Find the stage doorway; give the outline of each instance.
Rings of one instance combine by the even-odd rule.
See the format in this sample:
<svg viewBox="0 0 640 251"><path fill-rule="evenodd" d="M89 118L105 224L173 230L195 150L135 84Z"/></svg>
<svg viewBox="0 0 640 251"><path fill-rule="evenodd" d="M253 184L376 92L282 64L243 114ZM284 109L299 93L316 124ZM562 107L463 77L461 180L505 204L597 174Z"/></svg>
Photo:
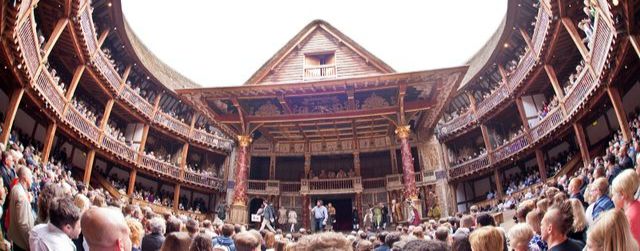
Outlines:
<svg viewBox="0 0 640 251"><path fill-rule="evenodd" d="M336 221L333 226L334 231L344 232L345 231L352 231L352 208L354 200L353 195L332 195L330 196L319 196L314 199L312 205L315 205L315 202L320 199L324 201L324 205L327 206L329 202L333 204L332 205L336 210Z"/></svg>

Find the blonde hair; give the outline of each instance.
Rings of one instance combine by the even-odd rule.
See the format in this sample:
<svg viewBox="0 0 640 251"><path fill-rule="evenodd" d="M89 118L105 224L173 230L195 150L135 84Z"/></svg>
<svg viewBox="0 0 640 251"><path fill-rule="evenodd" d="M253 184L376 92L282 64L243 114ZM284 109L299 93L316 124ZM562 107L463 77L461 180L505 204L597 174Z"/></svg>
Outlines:
<svg viewBox="0 0 640 251"><path fill-rule="evenodd" d="M515 246L520 243L529 243L529 241L533 238L534 234L532 227L525 223L519 223L511 227L508 233L509 239L512 247Z"/></svg>
<svg viewBox="0 0 640 251"><path fill-rule="evenodd" d="M544 216L544 212L543 212L539 209L535 209L533 210L527 214L526 219L526 223L531 226L535 233L540 234L541 232L541 223L542 219Z"/></svg>
<svg viewBox="0 0 640 251"><path fill-rule="evenodd" d="M138 221L132 218L127 218L125 219L128 227L130 229L130 233L129 236L133 245L139 247L141 246L142 239L145 235L145 231L141 223Z"/></svg>
<svg viewBox="0 0 640 251"><path fill-rule="evenodd" d="M619 193L624 196L625 200L633 199L634 196L640 184L640 178L634 169L626 169L616 176L612 183L611 187L612 191Z"/></svg>
<svg viewBox="0 0 640 251"><path fill-rule="evenodd" d="M298 241L296 245L295 250L310 250L308 251L317 250L353 250L351 243L343 234L332 232L324 232L317 234L307 235L303 237Z"/></svg>
<svg viewBox="0 0 640 251"><path fill-rule="evenodd" d="M593 248L599 248L604 251L615 251L638 250L638 245L631 232L629 223L623 211L617 209L613 209L601 214L596 222L590 227L586 245Z"/></svg>
<svg viewBox="0 0 640 251"><path fill-rule="evenodd" d="M536 205L537 209L541 210L542 212L546 212L549 206L549 200L545 198L538 201L537 201Z"/></svg>
<svg viewBox="0 0 640 251"><path fill-rule="evenodd" d="M471 249L474 250L484 251L485 250L503 250L504 246L504 238L501 232L495 227L490 226L486 226L475 230L470 234L469 239L471 245Z"/></svg>
<svg viewBox="0 0 640 251"><path fill-rule="evenodd" d="M595 181L591 184L595 187L591 187L597 189L600 193L601 194L605 195L608 194L609 184L607 178L601 177L594 180ZM596 199L598 198L593 198Z"/></svg>
<svg viewBox="0 0 640 251"><path fill-rule="evenodd" d="M572 228L573 232L579 232L583 230L587 227L588 224L584 208L581 201L577 199L569 199L572 208L572 212L574 217Z"/></svg>

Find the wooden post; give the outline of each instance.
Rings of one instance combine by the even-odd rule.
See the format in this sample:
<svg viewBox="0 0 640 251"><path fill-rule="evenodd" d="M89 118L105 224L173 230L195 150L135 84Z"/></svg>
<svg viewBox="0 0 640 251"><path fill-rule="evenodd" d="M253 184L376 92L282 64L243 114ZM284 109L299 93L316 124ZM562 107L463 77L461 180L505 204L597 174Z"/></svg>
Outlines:
<svg viewBox="0 0 640 251"><path fill-rule="evenodd" d="M530 129L527 116L525 111L523 102L521 97L517 97L515 101L517 106L517 108L521 122L526 132L529 132Z"/></svg>
<svg viewBox="0 0 640 251"><path fill-rule="evenodd" d="M589 51L586 47L582 41L582 38L574 24L573 20L572 19L567 17L562 17L561 21L570 37L573 41L585 62L589 62L590 58L589 57Z"/></svg>
<svg viewBox="0 0 640 251"><path fill-rule="evenodd" d="M270 180L274 180L275 179L276 165L276 156L275 154L271 154L270 157L269 174L269 178Z"/></svg>
<svg viewBox="0 0 640 251"><path fill-rule="evenodd" d="M9 139L15 118L16 115L25 90L24 88L13 89L13 91L11 94L7 109L5 115L4 121L2 125L3 131L0 137L0 141L5 145L7 144Z"/></svg>
<svg viewBox="0 0 640 251"><path fill-rule="evenodd" d="M85 185L89 185L90 183L92 170L95 157L96 150L95 149L91 149L87 154L85 164L85 170L84 174L83 181Z"/></svg>
<svg viewBox="0 0 640 251"><path fill-rule="evenodd" d="M180 183L177 183L175 186L173 202L173 210L178 210L179 206L180 191L181 187Z"/></svg>
<svg viewBox="0 0 640 251"><path fill-rule="evenodd" d="M444 142L442 143L441 144L442 153L443 155L444 165L447 169L450 168L449 152L448 148Z"/></svg>
<svg viewBox="0 0 640 251"><path fill-rule="evenodd" d="M44 54L43 58L47 59L54 46L63 32L67 26L69 19L67 18L62 18L57 21L57 22L54 28L43 49L44 53Z"/></svg>
<svg viewBox="0 0 640 251"><path fill-rule="evenodd" d="M42 151L42 158L41 162L44 164L48 163L52 148L54 139L57 126L55 122L51 122L48 126L46 131L43 148Z"/></svg>
<svg viewBox="0 0 640 251"><path fill-rule="evenodd" d="M535 151L536 159L540 175L541 181L544 183L547 179L548 178L547 176L546 167L544 159L544 154L542 150L540 149L536 149Z"/></svg>
<svg viewBox="0 0 640 251"><path fill-rule="evenodd" d="M75 69L74 74L70 83L66 94L65 97L67 101L70 101L73 96L81 78L86 67L85 65L80 65Z"/></svg>
<svg viewBox="0 0 640 251"><path fill-rule="evenodd" d="M140 142L140 146L138 150L139 154L143 154L145 149L146 142L148 137L149 128L149 124L145 124L143 128L143 131L142 138Z"/></svg>
<svg viewBox="0 0 640 251"><path fill-rule="evenodd" d="M499 169L494 169L494 178L496 185L497 192L496 194L498 199L500 199L504 197L504 191L500 177L500 172L497 170Z"/></svg>
<svg viewBox="0 0 640 251"><path fill-rule="evenodd" d="M494 162L493 155L491 154L493 150L493 146L490 141L488 130L487 126L485 124L481 124L480 127L483 139L488 155L490 162L492 163Z"/></svg>
<svg viewBox="0 0 640 251"><path fill-rule="evenodd" d="M573 126L574 132L577 140L584 166L588 166L591 161L587 142L585 136L584 129L581 124L577 123L579 122L574 122L572 126Z"/></svg>
<svg viewBox="0 0 640 251"><path fill-rule="evenodd" d="M309 153L305 153L304 157L305 159L304 164L304 168L305 178L311 178L310 176L311 168L311 154Z"/></svg>
<svg viewBox="0 0 640 251"><path fill-rule="evenodd" d="M104 129L107 124L113 107L115 100L113 98L106 102L105 108L102 119L101 120L99 124L99 127L102 132L104 132Z"/></svg>
<svg viewBox="0 0 640 251"><path fill-rule="evenodd" d="M393 143L389 150L390 154L391 174L398 174L397 157L396 150L394 145Z"/></svg>
<svg viewBox="0 0 640 251"><path fill-rule="evenodd" d="M620 128L622 132L623 138L625 142L630 142L632 135L627 118L619 91L616 87L610 85L607 89L607 93L609 97L615 112Z"/></svg>
<svg viewBox="0 0 640 251"><path fill-rule="evenodd" d="M356 176L361 176L360 156L359 153L359 152L353 152L354 170Z"/></svg>
<svg viewBox="0 0 640 251"><path fill-rule="evenodd" d="M180 173L180 179L184 179L185 176L185 172L187 164L187 159L189 147L189 143L187 142L185 142L182 149L179 165Z"/></svg>
<svg viewBox="0 0 640 251"><path fill-rule="evenodd" d="M130 174L129 181L127 189L127 196L129 196L130 197L134 191L135 184L137 176L137 170L135 166L131 169Z"/></svg>
<svg viewBox="0 0 640 251"><path fill-rule="evenodd" d="M466 94L470 102L470 108L473 113L475 113L477 109L477 102L475 96L473 96L471 92L466 92Z"/></svg>
<svg viewBox="0 0 640 251"><path fill-rule="evenodd" d="M564 99L564 93L562 88L557 78L556 72L555 71L552 65L546 64L545 63L544 68L545 72L551 83L555 94L559 101Z"/></svg>

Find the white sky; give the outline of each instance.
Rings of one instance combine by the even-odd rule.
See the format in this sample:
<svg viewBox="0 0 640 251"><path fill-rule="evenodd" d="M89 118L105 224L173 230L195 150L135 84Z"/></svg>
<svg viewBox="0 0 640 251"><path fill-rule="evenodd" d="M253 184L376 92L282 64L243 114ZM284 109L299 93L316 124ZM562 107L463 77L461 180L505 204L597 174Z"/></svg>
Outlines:
<svg viewBox="0 0 640 251"><path fill-rule="evenodd" d="M365 1L357 0L328 0L316 1L294 0L250 1L246 0L230 1L180 0L122 0L123 11L132 29L149 49L160 59L187 77L205 87L241 85L278 50L306 25L315 19L322 19L328 22L399 72L422 70L462 65L481 48L498 27L506 12L507 0L382 1L378 0Z"/></svg>

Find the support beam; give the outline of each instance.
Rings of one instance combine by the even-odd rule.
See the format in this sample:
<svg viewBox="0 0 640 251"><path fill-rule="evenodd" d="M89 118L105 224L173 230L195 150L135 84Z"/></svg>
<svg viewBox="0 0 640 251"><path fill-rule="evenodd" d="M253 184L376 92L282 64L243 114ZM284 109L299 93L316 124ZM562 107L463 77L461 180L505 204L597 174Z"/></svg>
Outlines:
<svg viewBox="0 0 640 251"><path fill-rule="evenodd" d="M145 148L146 146L146 142L148 137L149 129L150 128L149 124L145 124L143 128L142 139L141 137L140 145L138 151L140 154L144 153Z"/></svg>
<svg viewBox="0 0 640 251"><path fill-rule="evenodd" d="M561 21L577 48L585 62L589 62L590 58L589 54L589 50L586 47L582 41L582 38L579 33L572 20L568 17L562 17Z"/></svg>
<svg viewBox="0 0 640 251"><path fill-rule="evenodd" d="M111 114L112 109L115 102L115 99L112 98L106 103L103 115L99 125L100 130L104 132L104 130L108 122L109 118Z"/></svg>
<svg viewBox="0 0 640 251"><path fill-rule="evenodd" d="M480 127L483 139L489 158L490 162L492 163L494 162L493 155L494 154L490 154L493 150L493 146L490 141L490 137L489 135L487 126L485 124L481 124Z"/></svg>
<svg viewBox="0 0 640 251"><path fill-rule="evenodd" d="M588 166L591 161L587 142L585 136L584 129L580 123L576 122L572 124L576 138L580 151L584 166Z"/></svg>
<svg viewBox="0 0 640 251"><path fill-rule="evenodd" d="M532 52L534 49L534 47L531 39L527 33L526 32L526 31L521 28L519 28L519 31L522 37L525 41L527 45L527 46Z"/></svg>
<svg viewBox="0 0 640 251"><path fill-rule="evenodd" d="M526 132L529 132L530 128L524 107L523 101L521 97L517 97L516 100L515 100L519 116L522 124Z"/></svg>
<svg viewBox="0 0 640 251"><path fill-rule="evenodd" d="M248 166L249 150L249 146L252 140L251 135L238 136L238 149L236 165L235 182L233 201L231 208L231 222L238 224L243 224L248 221L247 208L248 199L247 194L247 183L249 164Z"/></svg>
<svg viewBox="0 0 640 251"><path fill-rule="evenodd" d="M402 166L403 170L404 198L414 201L418 201L418 193L416 185L414 165L413 164L414 159L412 158L411 148L409 144L409 138L411 133L409 124L402 126L398 126L395 132L397 136L401 142Z"/></svg>
<svg viewBox="0 0 640 251"><path fill-rule="evenodd" d="M90 183L92 170L95 157L96 151L95 149L91 149L87 154L85 164L85 169L84 174L83 181L85 185L89 185Z"/></svg>
<svg viewBox="0 0 640 251"><path fill-rule="evenodd" d="M9 99L9 102L6 109L4 121L2 125L3 130L0 136L0 141L5 145L7 145L12 129L15 118L21 101L24 94L25 90L24 88L18 88L13 90Z"/></svg>
<svg viewBox="0 0 640 251"><path fill-rule="evenodd" d="M276 166L276 156L275 154L271 154L270 157L269 174L269 179L271 180L275 180Z"/></svg>
<svg viewBox="0 0 640 251"><path fill-rule="evenodd" d="M537 166L538 164L538 169L540 176L542 182L544 183L547 179L548 178L547 175L546 167L544 159L544 154L542 150L540 149L536 149L535 151Z"/></svg>
<svg viewBox="0 0 640 251"><path fill-rule="evenodd" d="M636 35L634 36L629 36L630 42L639 59L640 57L640 36Z"/></svg>
<svg viewBox="0 0 640 251"><path fill-rule="evenodd" d="M86 67L85 65L81 65L76 68L65 97L67 101L70 101L73 96L81 78Z"/></svg>
<svg viewBox="0 0 640 251"><path fill-rule="evenodd" d="M632 135L626 114L619 91L615 86L607 86L607 93L609 97L615 112L618 123L622 132L623 139L627 142L631 142Z"/></svg>
<svg viewBox="0 0 640 251"><path fill-rule="evenodd" d="M562 88L557 78L556 72L555 71L552 65L546 64L545 63L544 68L545 72L551 83L555 94L559 101L564 99L564 93Z"/></svg>
<svg viewBox="0 0 640 251"><path fill-rule="evenodd" d="M464 94L466 94L470 102L470 108L473 113L475 113L477 109L477 102L475 97L471 92L467 92Z"/></svg>
<svg viewBox="0 0 640 251"><path fill-rule="evenodd" d="M69 21L69 19L67 18L62 18L57 21L57 22L54 28L43 49L44 53L43 58L46 60L53 49L56 43L63 32Z"/></svg>
<svg viewBox="0 0 640 251"><path fill-rule="evenodd" d="M137 176L137 170L135 167L130 171L129 184L128 182L127 192L127 196L129 196L130 197L134 191L135 184Z"/></svg>
<svg viewBox="0 0 640 251"><path fill-rule="evenodd" d="M41 162L44 164L48 163L50 157L56 130L57 126L55 122L51 122L47 127L43 145L42 156Z"/></svg>
<svg viewBox="0 0 640 251"><path fill-rule="evenodd" d="M178 210L179 206L179 204L180 194L181 186L178 182L175 186L173 202L173 210Z"/></svg>
<svg viewBox="0 0 640 251"><path fill-rule="evenodd" d="M496 192L496 198L498 199L502 199L504 196L504 191L501 178L500 177L500 173L497 168L494 171L494 179L496 186L497 191Z"/></svg>
<svg viewBox="0 0 640 251"><path fill-rule="evenodd" d="M311 179L313 177L310 177L311 167L311 154L309 153L305 153L304 158L305 158L304 163L304 170L305 176L307 179Z"/></svg>
<svg viewBox="0 0 640 251"><path fill-rule="evenodd" d="M389 151L390 153L391 174L396 174L398 173L397 158L396 150L393 144Z"/></svg>
<svg viewBox="0 0 640 251"><path fill-rule="evenodd" d="M354 171L356 176L361 176L361 172L360 157L360 153L358 152L353 152L353 153Z"/></svg>

